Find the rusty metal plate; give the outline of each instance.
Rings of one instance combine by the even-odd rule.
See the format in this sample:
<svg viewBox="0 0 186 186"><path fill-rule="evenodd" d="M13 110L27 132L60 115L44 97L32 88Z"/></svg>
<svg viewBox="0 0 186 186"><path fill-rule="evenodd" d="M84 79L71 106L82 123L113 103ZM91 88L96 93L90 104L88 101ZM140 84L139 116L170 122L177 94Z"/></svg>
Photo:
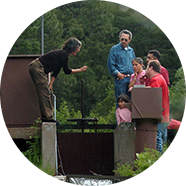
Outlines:
<svg viewBox="0 0 186 186"><path fill-rule="evenodd" d="M161 119L162 117L162 89L160 88L133 88L132 91L131 95L132 107L132 118L135 119L149 118L156 119Z"/></svg>
<svg viewBox="0 0 186 186"><path fill-rule="evenodd" d="M107 175L113 175L114 165L114 146L113 133L58 133L58 142L60 154L62 160L62 166L60 160L60 158L58 162L59 164L59 172L63 173L62 172L60 167L63 166L65 174L80 174L91 175L92 173L93 172L98 174Z"/></svg>
<svg viewBox="0 0 186 186"><path fill-rule="evenodd" d="M39 116L40 118L40 113L38 99L36 92L36 90L28 71L28 64L37 57L39 57L34 55L35 56L9 56L7 59L3 70L1 82L1 105L4 119L7 126L11 124L18 125L23 124L21 125L27 124L32 125L36 119L37 120Z"/></svg>

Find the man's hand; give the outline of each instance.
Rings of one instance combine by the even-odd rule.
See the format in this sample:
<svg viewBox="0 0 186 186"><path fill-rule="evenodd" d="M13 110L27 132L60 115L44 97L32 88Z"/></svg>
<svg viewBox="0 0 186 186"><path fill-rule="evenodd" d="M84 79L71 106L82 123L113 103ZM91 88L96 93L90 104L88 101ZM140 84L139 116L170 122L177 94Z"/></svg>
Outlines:
<svg viewBox="0 0 186 186"><path fill-rule="evenodd" d="M140 76L140 84L144 84L145 81L147 77L145 76L147 75L144 75Z"/></svg>
<svg viewBox="0 0 186 186"><path fill-rule="evenodd" d="M117 75L118 78L116 78L121 80L124 79L125 75L119 72Z"/></svg>

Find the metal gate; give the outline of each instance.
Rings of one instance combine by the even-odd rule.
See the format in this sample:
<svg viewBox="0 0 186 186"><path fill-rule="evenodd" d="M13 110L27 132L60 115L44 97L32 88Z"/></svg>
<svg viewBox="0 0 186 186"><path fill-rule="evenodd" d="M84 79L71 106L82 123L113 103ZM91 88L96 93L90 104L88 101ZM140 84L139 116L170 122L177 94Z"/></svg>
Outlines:
<svg viewBox="0 0 186 186"><path fill-rule="evenodd" d="M91 175L93 172L97 174L106 175L115 175L113 174L114 166L114 144L113 133L58 133L58 134L59 155L60 155L58 163L59 163L59 173L63 173L62 169L63 171L64 169L65 174L78 174Z"/></svg>

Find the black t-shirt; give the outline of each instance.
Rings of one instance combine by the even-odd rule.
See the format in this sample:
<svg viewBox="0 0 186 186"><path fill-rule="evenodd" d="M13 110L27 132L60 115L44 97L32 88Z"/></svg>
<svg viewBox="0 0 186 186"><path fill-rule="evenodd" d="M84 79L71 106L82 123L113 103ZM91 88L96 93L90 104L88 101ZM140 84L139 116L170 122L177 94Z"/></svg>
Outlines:
<svg viewBox="0 0 186 186"><path fill-rule="evenodd" d="M49 72L53 72L52 75L53 76L56 78L60 71L63 66L64 73L66 74L70 74L72 70L69 68L68 63L68 59L69 55L65 50L59 49L58 50L54 50L49 52L45 54L40 57L39 58L40 61L44 68L45 73L48 74Z"/></svg>

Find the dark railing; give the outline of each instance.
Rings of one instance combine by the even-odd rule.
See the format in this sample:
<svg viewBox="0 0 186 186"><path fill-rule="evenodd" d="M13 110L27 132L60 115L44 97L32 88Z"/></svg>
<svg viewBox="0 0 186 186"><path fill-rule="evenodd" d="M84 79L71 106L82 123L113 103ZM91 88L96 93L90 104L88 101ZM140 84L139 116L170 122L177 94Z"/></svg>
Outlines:
<svg viewBox="0 0 186 186"><path fill-rule="evenodd" d="M59 129L81 129L83 133L84 131L84 129L94 129L96 133L98 129L114 129L116 128L116 124L97 124L98 120L97 118L80 118L78 119L69 119L66 121L72 122L76 122L76 124L60 124L56 127ZM89 124L89 123L93 123L94 124Z"/></svg>

